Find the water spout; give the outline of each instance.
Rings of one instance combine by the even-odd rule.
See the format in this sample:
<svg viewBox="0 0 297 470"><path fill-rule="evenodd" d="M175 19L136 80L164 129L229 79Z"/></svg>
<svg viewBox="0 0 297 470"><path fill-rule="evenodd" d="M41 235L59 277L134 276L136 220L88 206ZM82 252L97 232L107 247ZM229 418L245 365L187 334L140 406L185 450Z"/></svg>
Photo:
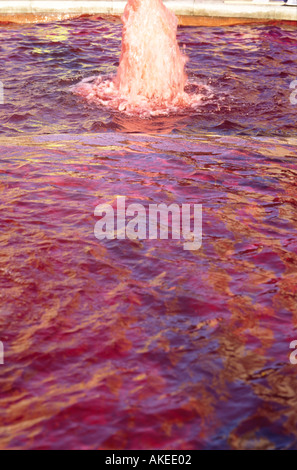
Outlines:
<svg viewBox="0 0 297 470"><path fill-rule="evenodd" d="M201 101L212 96L210 88L200 84L193 86L197 93L188 94L185 90L187 79L185 71L186 57L180 50L177 40L177 30L178 22L176 16L166 8L161 0L128 0L122 19L123 23L122 48L119 67L115 76L106 78L100 76L92 80L87 79L72 88L73 92L83 97L89 102L102 106L107 106L128 114L138 114L144 117L168 114L186 108L194 108L201 105Z"/></svg>
<svg viewBox="0 0 297 470"><path fill-rule="evenodd" d="M119 67L115 81L115 85L121 94L126 96L133 100L142 97L159 102L173 100L184 92L186 77L184 70L186 58L181 52L176 39L177 25L177 17L165 7L161 0L130 0L126 6L122 20L124 25L123 29L122 50Z"/></svg>

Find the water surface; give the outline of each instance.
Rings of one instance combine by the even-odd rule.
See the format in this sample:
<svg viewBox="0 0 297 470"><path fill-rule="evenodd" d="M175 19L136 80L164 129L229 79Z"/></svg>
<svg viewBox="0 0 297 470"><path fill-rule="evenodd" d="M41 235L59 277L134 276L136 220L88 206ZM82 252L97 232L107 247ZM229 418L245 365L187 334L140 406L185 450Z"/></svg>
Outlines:
<svg viewBox="0 0 297 470"><path fill-rule="evenodd" d="M104 20L81 19L62 23L22 27L2 25L0 43L1 78L5 86L5 105L1 107L0 165L0 340L5 344L5 365L0 367L0 447L24 449L249 449L297 448L296 366L289 364L289 342L296 338L297 303L296 108L289 103L289 83L297 77L296 56L297 31L287 27L180 28L178 38L189 56L188 74L212 86L217 97L195 114L146 119L124 117L121 113L91 106L69 93L69 86L95 73L114 73L118 64L121 26ZM128 203L203 204L203 246L198 252L184 251L182 241L101 241L94 238L94 208L102 202L115 203L117 195L126 195Z"/></svg>

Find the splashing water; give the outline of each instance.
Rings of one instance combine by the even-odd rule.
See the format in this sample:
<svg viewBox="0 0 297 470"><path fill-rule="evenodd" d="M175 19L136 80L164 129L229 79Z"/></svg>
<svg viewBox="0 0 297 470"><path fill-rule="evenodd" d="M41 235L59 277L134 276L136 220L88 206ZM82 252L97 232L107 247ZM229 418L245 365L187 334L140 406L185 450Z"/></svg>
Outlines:
<svg viewBox="0 0 297 470"><path fill-rule="evenodd" d="M144 116L165 115L183 108L194 108L201 105L202 101L212 97L211 89L204 85L188 82L184 69L187 58L182 53L178 45L176 36L178 22L176 16L166 8L161 0L129 0L126 6L122 20L124 25L123 29L122 48L119 68L115 77L93 77L85 79L77 85L71 88L73 92L98 105L108 106L130 114L140 114ZM187 93L187 87L191 87L192 93Z"/></svg>

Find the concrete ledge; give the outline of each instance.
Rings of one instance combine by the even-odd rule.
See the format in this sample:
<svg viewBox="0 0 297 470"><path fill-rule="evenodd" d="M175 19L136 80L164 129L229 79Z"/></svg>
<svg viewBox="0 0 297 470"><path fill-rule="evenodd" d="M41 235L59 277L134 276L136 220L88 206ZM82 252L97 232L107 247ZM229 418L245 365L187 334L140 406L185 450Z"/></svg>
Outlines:
<svg viewBox="0 0 297 470"><path fill-rule="evenodd" d="M297 23L297 8L284 6L278 3L268 3L260 4L258 3L248 4L244 2L239 3L207 2L203 3L198 0L165 0L164 2L180 19L182 24L201 24L206 25L231 24L274 21L288 21ZM83 15L98 15L121 16L127 1L119 0L12 0L0 0L0 21L9 21L21 23L36 22L46 22L75 17Z"/></svg>
<svg viewBox="0 0 297 470"><path fill-rule="evenodd" d="M201 4L198 0L194 0L194 15L203 16L215 16L225 18L225 17L240 18L253 19L274 20L283 21L281 20L293 21L297 21L297 8L292 7L288 7L284 5L262 4L211 4Z"/></svg>

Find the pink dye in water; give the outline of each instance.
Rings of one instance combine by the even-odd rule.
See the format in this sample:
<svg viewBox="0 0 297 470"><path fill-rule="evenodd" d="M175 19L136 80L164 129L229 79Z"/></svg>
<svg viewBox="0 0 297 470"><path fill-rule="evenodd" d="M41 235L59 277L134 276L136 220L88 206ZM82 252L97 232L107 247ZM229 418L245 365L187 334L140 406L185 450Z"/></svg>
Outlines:
<svg viewBox="0 0 297 470"><path fill-rule="evenodd" d="M142 115L160 115L178 111L181 108L194 108L200 105L203 100L211 97L211 90L206 86L193 83L194 88L196 93L188 94L185 90L187 79L185 71L186 56L181 53L176 36L178 22L176 16L166 8L161 0L129 0L126 6L122 20L124 25L123 29L122 48L120 63L116 76L107 79L102 76L87 78L71 89L73 92L98 105L108 106L130 114L138 113Z"/></svg>

